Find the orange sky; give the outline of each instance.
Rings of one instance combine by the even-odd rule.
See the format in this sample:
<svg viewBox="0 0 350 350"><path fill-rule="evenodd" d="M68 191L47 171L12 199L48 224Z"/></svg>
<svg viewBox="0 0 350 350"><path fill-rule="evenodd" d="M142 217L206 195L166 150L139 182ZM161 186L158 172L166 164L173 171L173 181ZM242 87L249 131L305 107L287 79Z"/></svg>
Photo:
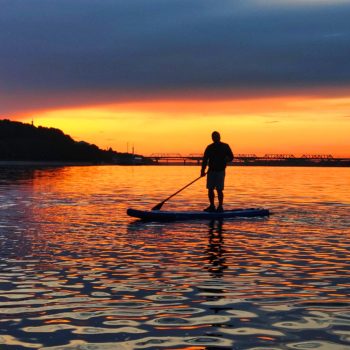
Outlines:
<svg viewBox="0 0 350 350"><path fill-rule="evenodd" d="M132 150L145 155L156 153L201 153L210 140L212 130L221 131L223 141L228 142L235 153L252 153L263 155L267 153L324 154L350 157L350 72L349 68L350 0L256 0L216 2L207 0L167 1L77 1L71 0L49 1L23 1L19 7L14 0L7 0L0 12L1 31L0 82L0 114L2 118L31 122L34 118L34 124L58 128L75 139L93 143L102 148L111 147L118 151Z"/></svg>
<svg viewBox="0 0 350 350"><path fill-rule="evenodd" d="M210 141L210 135L213 130L221 131L222 140L230 144L235 153L253 153L260 155L267 153L291 153L295 155L307 154L331 154L339 157L350 156L350 94L332 95L323 93L319 94L291 95L271 97L210 98L206 99L164 98L90 106L73 107L25 112L13 119L29 122L33 119L35 125L59 128L77 140L83 140L97 145L102 148L112 147L115 151L131 152L133 146L136 153L147 155L154 153L202 153L204 148Z"/></svg>

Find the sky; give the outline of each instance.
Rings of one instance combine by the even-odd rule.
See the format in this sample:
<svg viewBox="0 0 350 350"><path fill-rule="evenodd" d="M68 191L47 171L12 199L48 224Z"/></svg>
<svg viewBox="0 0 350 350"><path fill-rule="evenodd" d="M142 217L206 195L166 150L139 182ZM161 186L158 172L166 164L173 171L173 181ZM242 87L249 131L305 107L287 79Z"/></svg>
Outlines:
<svg viewBox="0 0 350 350"><path fill-rule="evenodd" d="M350 156L350 0L132 0L0 0L0 118L29 122L39 125L59 128L77 140L84 140L104 148L111 148L122 152L134 150L145 155L156 153L202 153L206 145L211 142L210 133L217 129L236 154L286 153L291 154L331 154L335 156Z"/></svg>

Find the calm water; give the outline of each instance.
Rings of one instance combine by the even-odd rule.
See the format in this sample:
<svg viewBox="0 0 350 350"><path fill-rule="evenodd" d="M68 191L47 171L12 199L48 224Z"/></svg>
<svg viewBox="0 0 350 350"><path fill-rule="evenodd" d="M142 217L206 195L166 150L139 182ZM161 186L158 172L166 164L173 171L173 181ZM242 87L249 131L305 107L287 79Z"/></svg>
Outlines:
<svg viewBox="0 0 350 350"><path fill-rule="evenodd" d="M227 172L226 208L265 206L275 214L267 219L240 219L215 222L142 223L125 216L126 207L150 208L198 176L199 167L116 167L70 167L51 169L0 169L0 349L244 349L255 350L296 349L341 350L350 349L350 260L350 169L316 168L230 167ZM172 199L163 209L203 209L207 204L203 179Z"/></svg>

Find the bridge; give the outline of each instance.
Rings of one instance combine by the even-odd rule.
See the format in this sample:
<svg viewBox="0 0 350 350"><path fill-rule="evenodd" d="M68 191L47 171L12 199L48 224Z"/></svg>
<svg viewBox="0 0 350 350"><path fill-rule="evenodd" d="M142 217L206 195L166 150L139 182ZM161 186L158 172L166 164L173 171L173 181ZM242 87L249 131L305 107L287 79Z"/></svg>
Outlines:
<svg viewBox="0 0 350 350"><path fill-rule="evenodd" d="M341 166L350 166L350 158L336 158L329 154L304 154L300 156L296 156L292 154L266 154L262 156L258 156L255 154L235 154L235 158L231 164L234 165L301 165L299 166L308 165ZM195 153L184 155L177 153L153 153L147 157L157 164L182 164L187 165L200 164L203 156L203 154Z"/></svg>

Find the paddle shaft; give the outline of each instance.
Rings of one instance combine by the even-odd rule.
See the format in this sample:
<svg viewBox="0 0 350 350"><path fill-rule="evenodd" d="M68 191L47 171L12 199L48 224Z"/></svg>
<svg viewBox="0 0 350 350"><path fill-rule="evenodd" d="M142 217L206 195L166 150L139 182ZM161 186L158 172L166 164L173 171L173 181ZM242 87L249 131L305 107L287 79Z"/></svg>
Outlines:
<svg viewBox="0 0 350 350"><path fill-rule="evenodd" d="M182 191L197 181L204 176L200 176L194 180L176 192L158 204L151 209L154 210L160 210L164 203Z"/></svg>

